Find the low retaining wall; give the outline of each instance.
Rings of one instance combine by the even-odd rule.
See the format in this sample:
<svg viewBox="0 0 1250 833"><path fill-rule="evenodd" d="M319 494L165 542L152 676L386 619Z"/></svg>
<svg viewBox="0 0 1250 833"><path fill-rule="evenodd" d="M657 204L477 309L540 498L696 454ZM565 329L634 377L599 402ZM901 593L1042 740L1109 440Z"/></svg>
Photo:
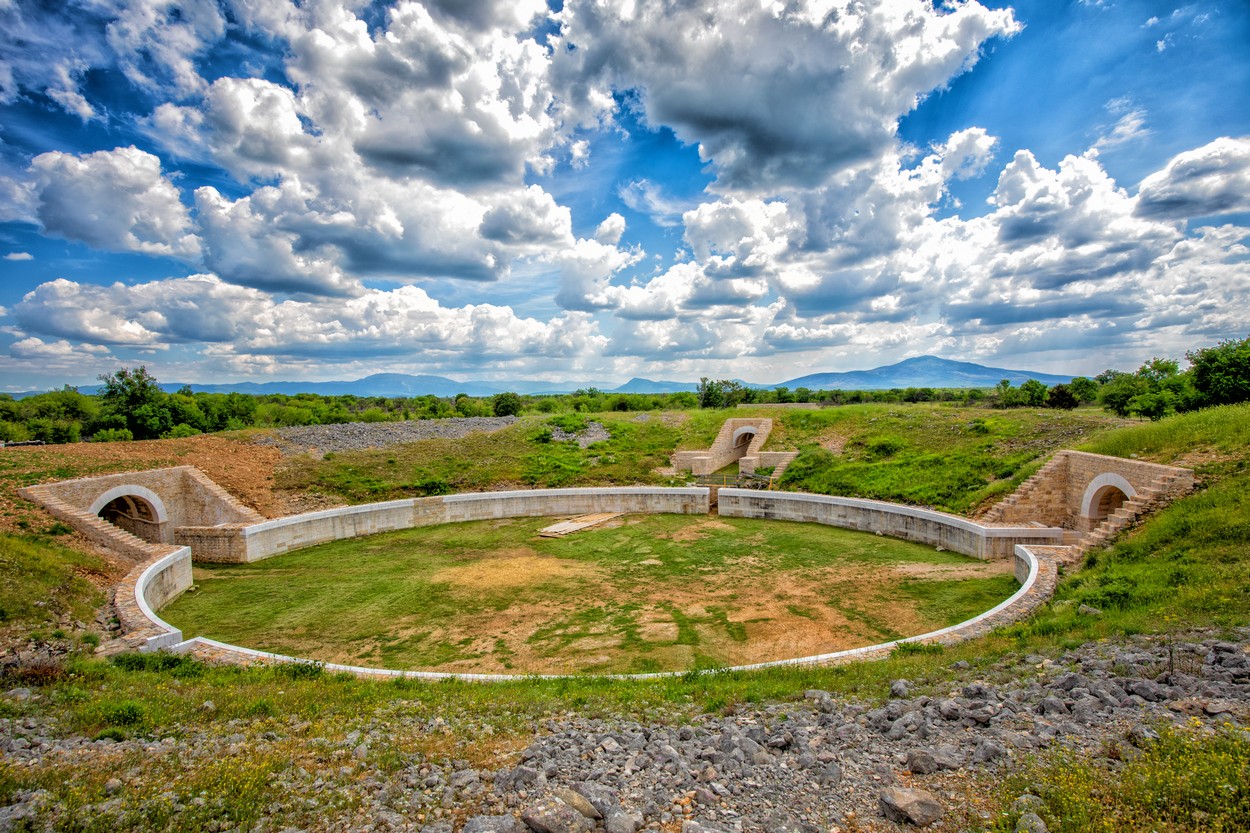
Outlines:
<svg viewBox="0 0 1250 833"><path fill-rule="evenodd" d="M984 560L1012 557L1017 544L1058 545L1063 543L1064 529L1026 525L994 527L980 524L961 517L931 510L871 500L800 493L784 493L723 487L718 493L718 512L721 516L811 522L880 534L940 547Z"/></svg>
<svg viewBox="0 0 1250 833"><path fill-rule="evenodd" d="M994 628L1029 615L1052 595L1058 573L1049 545L1061 541L1063 530L1032 527L989 528L952 515L880 502L816 495L721 489L721 514L819 523L871 531L945 547L977 557L1014 557L1019 590L1003 603L963 623L921 635L856 649L736 667L727 670L743 671L794 665L830 665L888 656L902 642L953 644L983 635ZM471 494L397 501L311 513L245 526L233 525L187 530L188 537L199 536L205 544L224 542L252 560L319 542L414 526L508 517L581 514L602 511L703 514L709 510L707 488L667 489L636 487L623 488L548 490ZM228 662L304 662L308 660L244 648L199 637L184 641L182 633L161 619L155 612L191 585L191 549L185 546L135 571L127 599L118 596L119 609L139 614L143 650L167 649ZM330 664L325 668L373 677L491 681L517 680L518 675L399 671ZM673 676L682 672L617 676L638 679ZM1021 538L1033 540L1037 546L1022 544Z"/></svg>
<svg viewBox="0 0 1250 833"><path fill-rule="evenodd" d="M402 500L319 511L247 525L234 524L211 527L184 527L176 531L177 542L193 548L196 562L249 563L300 548L341 539L438 524L515 517L574 515L599 512L705 514L710 510L708 488L606 487L475 493Z"/></svg>
<svg viewBox="0 0 1250 833"><path fill-rule="evenodd" d="M175 646L183 642L182 632L159 617L155 612L176 598L192 586L192 553L190 548L185 546L176 549L137 569L123 581L118 590L116 601L119 617L128 636L138 637L138 649L149 651Z"/></svg>

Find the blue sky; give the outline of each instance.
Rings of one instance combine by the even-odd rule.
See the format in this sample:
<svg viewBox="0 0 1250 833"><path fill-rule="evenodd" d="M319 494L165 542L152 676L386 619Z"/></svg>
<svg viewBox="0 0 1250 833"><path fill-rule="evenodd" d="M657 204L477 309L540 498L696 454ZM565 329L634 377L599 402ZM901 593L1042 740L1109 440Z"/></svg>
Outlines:
<svg viewBox="0 0 1250 833"><path fill-rule="evenodd" d="M355 378L384 370L489 379L739 378L772 383L813 372L871 367L922 354L1054 372L1089 374L1248 335L1250 311L1250 7L1243 3L1083 2L723 2L701 11L672 2L346 2L342 0L80 0L57 4L0 2L0 390L88 383L117 367L144 364L164 381Z"/></svg>

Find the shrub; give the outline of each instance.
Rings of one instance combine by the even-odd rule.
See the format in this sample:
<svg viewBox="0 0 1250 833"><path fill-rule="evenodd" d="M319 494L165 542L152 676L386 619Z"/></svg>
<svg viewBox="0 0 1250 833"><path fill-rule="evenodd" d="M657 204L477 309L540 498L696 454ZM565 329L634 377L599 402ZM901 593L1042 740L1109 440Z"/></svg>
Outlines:
<svg viewBox="0 0 1250 833"><path fill-rule="evenodd" d="M495 395L492 399L492 409L494 416L498 417L519 415L522 409L522 401L519 395L514 392L506 392Z"/></svg>
<svg viewBox="0 0 1250 833"><path fill-rule="evenodd" d="M204 432L185 423L179 423L163 436L166 438L182 438L200 435Z"/></svg>
<svg viewBox="0 0 1250 833"><path fill-rule="evenodd" d="M412 483L411 490L425 496L433 496L449 494L453 492L452 486L444 480L438 479L428 479Z"/></svg>
<svg viewBox="0 0 1250 833"><path fill-rule="evenodd" d="M133 700L125 700L117 703L107 703L102 706L102 721L110 726L135 726L141 724L147 715L143 703Z"/></svg>
<svg viewBox="0 0 1250 833"><path fill-rule="evenodd" d="M203 673L204 667L203 663L189 656L164 652L155 652L151 653L125 653L114 656L111 661L116 668L132 672L172 672L175 677L192 677Z"/></svg>
<svg viewBox="0 0 1250 833"><path fill-rule="evenodd" d="M294 662L274 665L274 670L277 676L292 680L307 680L321 678L324 674L324 664L316 662Z"/></svg>
<svg viewBox="0 0 1250 833"><path fill-rule="evenodd" d="M559 428L568 433L577 433L584 430L587 425L587 420L581 415L576 413L560 414L547 420L547 424Z"/></svg>
<svg viewBox="0 0 1250 833"><path fill-rule="evenodd" d="M123 428L110 428L98 431L91 437L91 441L98 442L131 441L134 439L134 435L129 429Z"/></svg>

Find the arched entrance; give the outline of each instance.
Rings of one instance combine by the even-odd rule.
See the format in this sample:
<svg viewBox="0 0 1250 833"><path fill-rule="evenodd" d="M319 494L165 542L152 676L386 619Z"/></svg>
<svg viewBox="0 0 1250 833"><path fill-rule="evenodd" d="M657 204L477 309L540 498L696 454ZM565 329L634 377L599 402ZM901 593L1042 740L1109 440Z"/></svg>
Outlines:
<svg viewBox="0 0 1250 833"><path fill-rule="evenodd" d="M120 486L109 490L97 498L91 506L91 512L106 521L145 541L156 543L170 543L172 539L167 540L167 524L168 516L163 502L153 491L140 486Z"/></svg>
<svg viewBox="0 0 1250 833"><path fill-rule="evenodd" d="M733 436L733 448L740 449L744 452L749 446L756 434L756 428L753 426L745 426L735 430Z"/></svg>
<svg viewBox="0 0 1250 833"><path fill-rule="evenodd" d="M1136 495L1136 491L1130 482L1122 476L1110 473L1104 473L1094 478L1087 487L1082 498L1080 518L1081 523L1086 531L1091 530L1099 525L1129 500Z"/></svg>

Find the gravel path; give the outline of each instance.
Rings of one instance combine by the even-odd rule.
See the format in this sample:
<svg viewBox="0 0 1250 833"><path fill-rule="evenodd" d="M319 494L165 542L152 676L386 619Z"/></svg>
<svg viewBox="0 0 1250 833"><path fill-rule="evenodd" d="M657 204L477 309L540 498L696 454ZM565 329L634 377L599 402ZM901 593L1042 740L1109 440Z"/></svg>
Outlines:
<svg viewBox="0 0 1250 833"><path fill-rule="evenodd" d="M1250 628L1237 641L1136 638L1125 644L1090 643L1053 660L1035 656L1008 659L979 670L959 661L951 666L951 680L932 693L918 696L906 680L895 680L885 705L838 698L824 691L797 692L791 700L683 721L677 717L647 721L586 718L570 712L536 726L533 740L507 766L475 770L467 762L410 755L396 762L391 741L414 734L485 738L494 731L463 715L415 718L402 697L343 726L343 736L308 737L308 723L234 720L162 739L115 742L69 735L35 709L38 690L14 689L6 693L8 716L0 720L0 751L13 766L24 767L57 760L128 760L121 754L164 757L175 771L219 759L285 748L301 761L271 781L273 800L256 830L409 831L416 833L635 833L640 830L691 833L831 833L835 831L901 831L940 817L962 829L988 821L977 798L1029 753L1064 747L1085 758L1128 756L1151 742L1162 725L1245 726L1250 719ZM0 829L41 829L52 820L65 827L123 821L136 804L163 802L173 829L181 816L210 814L220 797L138 790L123 766L104 788L108 800L71 809L55 807L47 791L18 793L0 812ZM1026 795L1017 799L1015 814L1025 816L1039 801ZM1040 817L1015 830L1046 831Z"/></svg>
<svg viewBox="0 0 1250 833"><path fill-rule="evenodd" d="M428 439L456 439L474 432L493 432L512 425L519 420L515 417L473 417L377 423L353 423L292 427L277 430L276 435L257 439L256 444L276 446L288 455L319 451L323 453L376 448Z"/></svg>

